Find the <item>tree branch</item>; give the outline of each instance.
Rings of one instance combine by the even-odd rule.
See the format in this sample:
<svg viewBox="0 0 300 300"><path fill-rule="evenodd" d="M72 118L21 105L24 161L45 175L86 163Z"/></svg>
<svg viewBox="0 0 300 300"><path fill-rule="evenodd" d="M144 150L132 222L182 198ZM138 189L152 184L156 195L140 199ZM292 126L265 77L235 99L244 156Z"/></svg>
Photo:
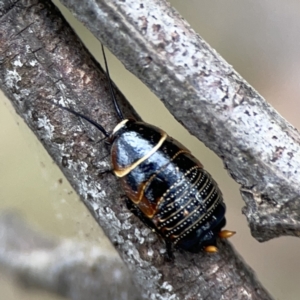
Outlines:
<svg viewBox="0 0 300 300"><path fill-rule="evenodd" d="M48 1L29 0L25 1L0 1L1 12L0 27L2 35L0 46L0 80L1 88L12 101L16 109L47 149L64 173L104 231L114 244L125 262L133 272L134 281L141 289L146 299L221 299L272 299L256 279L252 271L233 250L229 243L219 241L220 252L214 255L208 255L204 253L195 254L176 252L174 262L167 262L164 258L165 247L163 242L128 211L122 198L123 194L115 177L109 174L99 175L104 169L109 168L108 160L102 158L109 153L104 144L96 143L102 136L79 121L73 116L50 104L46 99L59 101L99 121L108 130L112 130L117 121L116 114L112 105L105 75L99 65L94 61L66 23ZM170 89L170 83L178 76L180 84L166 94L168 97L181 90L189 81L182 81L177 69L172 76L164 61L160 66L162 76L161 81L156 88L160 91L164 90L163 84ZM157 58L156 52L158 48L155 45L146 57L141 51L139 60L142 64L131 64L142 73L149 73ZM196 100L190 97L190 93L196 89L189 85L187 90L173 98L179 102L179 96L183 99L190 99L190 103L195 104ZM116 93L126 115L135 114L120 93ZM188 105L188 100L178 104L185 109ZM165 44L163 44L158 56L163 57ZM136 48L132 55L133 61L140 48ZM107 21L111 21L114 15L106 15ZM211 121L206 119L206 131ZM107 31L106 42L112 31ZM194 114L190 120L195 123ZM171 81L166 80L167 76L171 76ZM180 19L179 28L184 23ZM173 13L168 7L169 16ZM178 40L175 34L174 43ZM125 43L124 52L128 49ZM198 66L203 64L198 60ZM111 27L113 31L117 28ZM218 133L216 129L212 131Z"/></svg>
<svg viewBox="0 0 300 300"><path fill-rule="evenodd" d="M101 295L101 300L122 299L140 299L137 290L133 285L127 269L118 256L114 256L93 245L87 244L81 244L77 242L68 240L60 241L42 235L31 228L17 214L9 212L0 214L0 233L1 237L0 252L0 266L6 270L24 286L38 288L52 292L71 299L82 300L99 300L99 295Z"/></svg>
<svg viewBox="0 0 300 300"><path fill-rule="evenodd" d="M300 178L300 137L298 131L279 115L242 77L199 37L181 16L164 1L158 0L141 1L129 0L125 2L115 0L97 1L61 0L90 30L100 40L118 57L127 68L144 82L164 103L177 120L181 123L194 135L202 141L221 158L232 177L242 186L241 193L246 203L243 212L247 218L253 235L259 242L283 235L300 236L300 196L299 192Z"/></svg>

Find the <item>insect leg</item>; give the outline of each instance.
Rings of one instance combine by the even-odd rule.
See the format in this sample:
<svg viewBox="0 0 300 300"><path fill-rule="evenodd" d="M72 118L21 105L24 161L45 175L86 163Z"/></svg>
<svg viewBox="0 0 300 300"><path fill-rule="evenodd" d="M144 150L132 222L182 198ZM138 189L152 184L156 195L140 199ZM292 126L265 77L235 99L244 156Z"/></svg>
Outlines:
<svg viewBox="0 0 300 300"><path fill-rule="evenodd" d="M237 233L235 231L223 230L219 232L218 235L220 238L228 239L229 238L235 234Z"/></svg>
<svg viewBox="0 0 300 300"><path fill-rule="evenodd" d="M218 235L221 238L227 239L234 235L237 232L227 230L223 230L219 232ZM211 246L206 246L204 249L205 252L210 253L214 253L218 252L218 248L215 246L209 245Z"/></svg>

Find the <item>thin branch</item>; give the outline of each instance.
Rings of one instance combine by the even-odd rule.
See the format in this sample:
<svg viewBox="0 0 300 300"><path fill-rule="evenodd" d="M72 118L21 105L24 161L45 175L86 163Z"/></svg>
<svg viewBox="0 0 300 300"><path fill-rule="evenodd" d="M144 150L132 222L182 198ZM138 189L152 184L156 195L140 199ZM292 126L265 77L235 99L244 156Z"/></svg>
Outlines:
<svg viewBox="0 0 300 300"><path fill-rule="evenodd" d="M122 61L125 66L145 83L164 103L173 115L194 135L220 156L232 177L242 186L241 192L246 204L243 211L248 220L253 236L261 242L282 235L300 236L300 194L299 190L300 180L300 137L298 131L279 115L241 76L198 36L181 16L163 0L138 1L134 0L120 1L112 0L100 1L61 0L91 31L99 39Z"/></svg>
<svg viewBox="0 0 300 300"><path fill-rule="evenodd" d="M74 300L99 300L99 295L101 295L101 300L124 299L141 299L132 283L127 269L118 256L114 256L100 248L90 244L82 244L74 241L66 240L60 241L50 237L45 236L28 226L20 216L11 212L0 214L0 233L1 237L0 250L0 264L2 271L6 270L24 286L28 288L33 287L49 291Z"/></svg>
<svg viewBox="0 0 300 300"><path fill-rule="evenodd" d="M117 122L116 114L111 100L105 75L99 65L94 61L66 23L49 1L17 1L14 7L9 1L0 1L1 12L0 27L2 34L0 45L0 83L3 90L13 103L16 109L47 149L49 153L60 167L85 204L119 252L122 258L133 273L134 281L143 292L144 297L148 299L239 299L272 299L256 279L252 271L233 250L229 243L219 242L219 251L216 255L182 253L177 251L173 262L166 261L164 257L165 247L163 242L141 222L129 212L122 198L123 194L115 177L108 173L99 175L105 169L109 168L108 160L101 159L108 153L105 145L96 142L104 136L84 125L73 116L44 100L57 101L71 107L100 122L109 132ZM119 92L116 97L122 102L125 115L131 114L136 115ZM167 72L163 77L163 84L169 85L164 77L171 75ZM143 64L143 72L148 72ZM151 50L151 57L156 50ZM185 103L178 103L184 107ZM175 92L179 90L174 86Z"/></svg>

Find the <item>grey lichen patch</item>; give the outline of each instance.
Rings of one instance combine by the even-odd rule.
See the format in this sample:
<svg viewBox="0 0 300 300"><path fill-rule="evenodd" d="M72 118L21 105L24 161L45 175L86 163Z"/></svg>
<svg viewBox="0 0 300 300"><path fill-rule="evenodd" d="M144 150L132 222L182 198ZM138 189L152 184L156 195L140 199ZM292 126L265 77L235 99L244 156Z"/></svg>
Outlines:
<svg viewBox="0 0 300 300"><path fill-rule="evenodd" d="M163 282L162 286L160 287L163 289L169 292L170 292L174 289L173 288L168 282Z"/></svg>
<svg viewBox="0 0 300 300"><path fill-rule="evenodd" d="M18 73L16 69L12 70L7 70L5 77L5 82L9 88L12 88L19 89L18 82L19 82L21 81L21 77L19 73Z"/></svg>
<svg viewBox="0 0 300 300"><path fill-rule="evenodd" d="M13 95L18 102L20 102L17 104L21 106L23 105L22 100L27 99L30 95L30 90L25 88L22 89L14 92Z"/></svg>
<svg viewBox="0 0 300 300"><path fill-rule="evenodd" d="M20 56L16 56L12 61L11 59L11 64L16 67L21 67L23 66L23 62L21 60Z"/></svg>
<svg viewBox="0 0 300 300"><path fill-rule="evenodd" d="M134 233L135 237L136 237L138 242L141 244L143 244L145 240L145 237L143 237L141 231L137 228L135 228Z"/></svg>
<svg viewBox="0 0 300 300"><path fill-rule="evenodd" d="M122 224L117 216L113 210L107 206L99 206L99 207L96 212L96 216L99 222L102 223L110 223L111 225L110 227L106 229L106 233L111 237L112 242L116 244L121 245L124 243L124 239L122 235L119 234L122 228Z"/></svg>
<svg viewBox="0 0 300 300"><path fill-rule="evenodd" d="M43 135L47 140L51 140L53 136L54 128L54 127L51 123L51 121L46 117L48 116L44 116L40 118L39 118L37 122L37 125L39 129L43 129Z"/></svg>
<svg viewBox="0 0 300 300"><path fill-rule="evenodd" d="M83 199L86 200L91 199L89 198L96 199L100 200L104 198L105 198L105 192L103 191L100 183L96 182L89 176L87 171L88 165L86 162L82 161L75 161L69 160L68 164L70 171L74 174L78 173L79 174L76 180L78 188L78 192Z"/></svg>
<svg viewBox="0 0 300 300"><path fill-rule="evenodd" d="M178 300L180 299L177 295L176 293L171 294L171 293L166 292L164 293L156 294L154 293L150 294L150 298L148 299L150 299L157 300L155 299L164 300Z"/></svg>

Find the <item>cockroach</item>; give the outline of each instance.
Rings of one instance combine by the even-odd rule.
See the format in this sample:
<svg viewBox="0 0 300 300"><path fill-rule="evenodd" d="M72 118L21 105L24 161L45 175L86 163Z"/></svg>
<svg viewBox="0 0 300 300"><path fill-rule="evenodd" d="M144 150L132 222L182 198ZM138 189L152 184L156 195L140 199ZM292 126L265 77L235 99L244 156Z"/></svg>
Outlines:
<svg viewBox="0 0 300 300"><path fill-rule="evenodd" d="M216 244L217 238L230 238L235 232L221 229L226 225L225 213L226 207L220 190L217 184L211 176L203 167L199 160L194 157L189 150L158 127L132 119L125 119L117 102L113 90L104 49L102 45L102 51L104 59L107 78L109 82L110 93L117 113L121 121L110 134L98 123L86 116L69 108L53 103L57 106L89 122L104 134L110 145L111 164L115 175L120 178L121 184L126 196L130 199L131 207L135 213L145 224L153 229L165 240L168 254L172 255L172 247L196 253L202 250L213 253L218 251Z"/></svg>

